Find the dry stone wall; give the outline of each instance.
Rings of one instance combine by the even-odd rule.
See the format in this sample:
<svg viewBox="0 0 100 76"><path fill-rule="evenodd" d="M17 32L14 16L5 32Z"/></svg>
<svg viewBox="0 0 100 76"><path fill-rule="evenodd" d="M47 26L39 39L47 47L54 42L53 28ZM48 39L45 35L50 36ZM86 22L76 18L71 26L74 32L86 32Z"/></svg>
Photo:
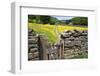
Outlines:
<svg viewBox="0 0 100 76"><path fill-rule="evenodd" d="M39 56L38 47L38 34L35 33L32 29L28 29L28 60L39 60Z"/></svg>
<svg viewBox="0 0 100 76"><path fill-rule="evenodd" d="M61 59L82 58L88 58L88 31L86 30L82 31L78 30L72 30L70 31L68 30L61 33L61 39L59 43L59 44L52 45L48 43L48 38L46 38L46 37L42 35L42 36L37 34L36 32L35 34L35 31L31 29L28 29L28 58L29 62L31 60L50 60Z"/></svg>
<svg viewBox="0 0 100 76"><path fill-rule="evenodd" d="M66 31L65 30L62 34L61 32L61 40L63 40L64 44L64 57L65 59L68 58L66 59L71 58L87 58L88 54L88 31L86 30L82 31L76 30L68 31L70 30Z"/></svg>

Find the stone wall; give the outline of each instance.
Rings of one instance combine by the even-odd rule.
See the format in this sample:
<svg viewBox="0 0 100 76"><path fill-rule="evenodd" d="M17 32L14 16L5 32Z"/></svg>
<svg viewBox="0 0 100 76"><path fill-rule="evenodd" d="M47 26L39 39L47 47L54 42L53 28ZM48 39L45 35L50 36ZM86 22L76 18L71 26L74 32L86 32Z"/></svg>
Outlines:
<svg viewBox="0 0 100 76"><path fill-rule="evenodd" d="M28 60L39 60L39 56L38 45L38 34L35 33L32 29L28 29Z"/></svg>
<svg viewBox="0 0 100 76"><path fill-rule="evenodd" d="M61 39L64 43L64 57L65 59L68 58L66 59L71 58L87 58L88 56L88 31L86 30L82 31L76 30L68 31L70 30L66 31L65 30L62 34L61 32Z"/></svg>
<svg viewBox="0 0 100 76"><path fill-rule="evenodd" d="M84 31L74 30L70 31L68 30L61 33L61 42L60 40L59 44L51 45L48 43L48 39L44 36L42 35L38 35L38 34L33 31L35 30L29 29L28 30L28 58L29 62L31 60L51 60L62 59L66 59L81 58L88 58L88 31Z"/></svg>

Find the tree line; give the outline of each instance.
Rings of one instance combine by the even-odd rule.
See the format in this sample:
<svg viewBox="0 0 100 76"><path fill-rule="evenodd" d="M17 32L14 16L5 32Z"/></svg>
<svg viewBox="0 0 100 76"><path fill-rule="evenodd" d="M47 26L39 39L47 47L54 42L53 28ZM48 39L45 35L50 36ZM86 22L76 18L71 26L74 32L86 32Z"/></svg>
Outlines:
<svg viewBox="0 0 100 76"><path fill-rule="evenodd" d="M73 17L72 19L66 20L68 19L64 20L60 20L55 17L51 16L41 15L28 15L28 22L31 23L45 24L56 25L54 24L65 25L77 25L88 26L88 18L86 17Z"/></svg>

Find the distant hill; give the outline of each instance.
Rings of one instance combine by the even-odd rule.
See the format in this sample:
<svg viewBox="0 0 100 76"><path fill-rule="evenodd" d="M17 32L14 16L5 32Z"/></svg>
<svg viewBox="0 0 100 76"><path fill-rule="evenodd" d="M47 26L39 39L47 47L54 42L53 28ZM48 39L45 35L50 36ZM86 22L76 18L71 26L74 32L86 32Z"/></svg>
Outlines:
<svg viewBox="0 0 100 76"><path fill-rule="evenodd" d="M55 17L51 16L43 15L28 15L28 22L31 23L45 24L56 25L72 25L70 24L75 25L84 26L88 26L88 18L86 17L73 17L72 19L60 20ZM61 17L62 17L62 16L61 15Z"/></svg>

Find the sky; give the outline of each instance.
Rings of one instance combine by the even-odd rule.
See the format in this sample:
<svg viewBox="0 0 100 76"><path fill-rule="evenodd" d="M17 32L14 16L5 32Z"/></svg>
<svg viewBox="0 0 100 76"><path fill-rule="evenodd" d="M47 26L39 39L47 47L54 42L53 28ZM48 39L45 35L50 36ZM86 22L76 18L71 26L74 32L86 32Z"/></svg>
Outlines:
<svg viewBox="0 0 100 76"><path fill-rule="evenodd" d="M71 16L52 16L58 19L59 20L68 20L74 18Z"/></svg>

